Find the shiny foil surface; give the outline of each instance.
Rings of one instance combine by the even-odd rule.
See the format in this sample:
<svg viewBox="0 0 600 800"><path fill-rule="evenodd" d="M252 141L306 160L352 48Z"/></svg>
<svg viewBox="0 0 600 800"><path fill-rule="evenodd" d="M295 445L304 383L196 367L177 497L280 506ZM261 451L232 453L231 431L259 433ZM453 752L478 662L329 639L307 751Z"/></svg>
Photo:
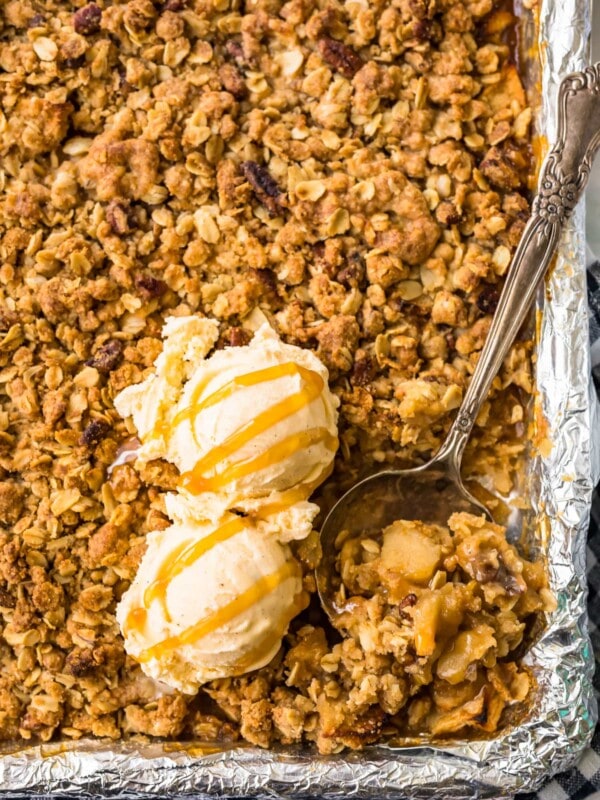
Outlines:
<svg viewBox="0 0 600 800"><path fill-rule="evenodd" d="M587 632L586 603L586 539L592 490L600 470L600 423L590 381L585 273L584 212L580 206L572 218L562 241L556 266L540 299L541 322L537 353L537 401L550 428L546 435L553 444L548 457L536 457L530 465L533 504L542 546L547 555L550 583L559 603L545 630L525 659L537 678L539 689L527 719L492 741L473 741L448 747L372 747L362 752L326 757L301 749L266 751L244 746L225 751L177 744L115 744L93 741L5 749L0 757L0 794L4 797L58 796L89 797L178 797L343 798L500 798L539 787L551 774L571 767L590 740L596 720L596 706L592 686L594 659ZM538 24L523 26L538 33L542 66L542 105L537 116L537 131L551 143L556 125L554 102L560 78L586 65L590 27L590 9L586 0L542 0Z"/></svg>

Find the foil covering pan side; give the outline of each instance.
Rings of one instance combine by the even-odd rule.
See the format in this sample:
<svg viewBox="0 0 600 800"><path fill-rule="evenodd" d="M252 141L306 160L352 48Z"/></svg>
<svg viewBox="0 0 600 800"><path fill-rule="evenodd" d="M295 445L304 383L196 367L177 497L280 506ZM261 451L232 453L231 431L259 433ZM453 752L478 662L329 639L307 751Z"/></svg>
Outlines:
<svg viewBox="0 0 600 800"><path fill-rule="evenodd" d="M323 758L299 750L259 751L251 747L204 753L186 745L134 744L113 745L95 741L17 749L5 748L0 759L0 793L7 798L41 796L130 798L176 796L184 797L339 798L401 798L459 800L508 797L518 791L533 791L551 774L569 767L590 740L597 715L592 686L593 656L587 632L585 568L586 539L592 490L595 482L600 443L594 441L594 416L589 381L583 211L579 208L565 233L556 266L546 288L550 302L541 297L542 323L538 349L537 384L541 409L550 426L551 453L535 461L536 482L533 500L548 556L551 586L560 601L545 632L526 657L541 687L535 710L527 721L494 740L473 742L450 748L371 748L361 753ZM587 60L591 8L586 0L542 0L539 19L543 98L539 130L549 140L555 132L554 100L561 76L582 68Z"/></svg>

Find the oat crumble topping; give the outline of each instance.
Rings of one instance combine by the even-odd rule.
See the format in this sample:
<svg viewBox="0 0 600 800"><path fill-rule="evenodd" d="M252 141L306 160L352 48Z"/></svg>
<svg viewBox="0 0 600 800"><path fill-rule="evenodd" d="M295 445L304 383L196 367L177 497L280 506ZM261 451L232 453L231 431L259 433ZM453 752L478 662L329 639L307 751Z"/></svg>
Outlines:
<svg viewBox="0 0 600 800"><path fill-rule="evenodd" d="M408 704L407 679L384 652L367 652L352 635L339 644L315 602L294 626L275 662L254 674L212 684L196 697L162 694L125 654L114 615L114 606L133 578L149 531L167 526L162 495L176 484L175 468L165 462L122 466L107 474L118 448L131 434L111 403L121 389L144 378L161 349L160 332L165 316L200 313L220 320L220 346L248 343L247 317L259 307L286 341L314 349L330 371L332 389L341 399L340 449L331 494L354 479L358 470L398 458L407 464L423 460L441 443L486 337L502 280L527 218L531 112L508 46L512 13L485 0L155 0L63 4L57 0L8 0L0 12L0 488L0 738L39 741L90 735L115 739L132 734L228 741L241 737L261 746L313 740L324 753L361 746L395 730L397 714L414 730L435 731L424 691ZM467 472L488 477L498 493L508 493L525 445L526 406L532 389L530 342L520 340L514 347L478 419L466 461ZM320 554L315 533L295 548L306 569L305 587L314 593L313 568ZM497 685L512 686L518 677L501 669ZM468 692L452 700L456 708L474 701Z"/></svg>

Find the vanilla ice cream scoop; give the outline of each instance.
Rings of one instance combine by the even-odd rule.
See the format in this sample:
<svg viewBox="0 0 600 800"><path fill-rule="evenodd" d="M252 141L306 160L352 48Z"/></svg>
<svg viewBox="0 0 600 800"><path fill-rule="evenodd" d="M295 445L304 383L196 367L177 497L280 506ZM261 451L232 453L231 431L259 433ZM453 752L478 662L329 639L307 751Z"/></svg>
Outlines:
<svg viewBox="0 0 600 800"><path fill-rule="evenodd" d="M182 474L181 490L192 498L202 497L201 512L207 513L206 495L213 495L211 506L221 512L227 508L257 509L256 499L268 499L279 508L304 501L331 471L337 445L337 400L328 389L328 370L311 351L283 343L267 324L261 325L248 346L224 348L205 358L217 338L218 330L214 321L197 317L170 318L163 331L165 342L163 352L155 363L155 373L143 382L122 391L114 401L120 415L132 417L142 444L139 456L145 460L162 456L174 463Z"/></svg>
<svg viewBox="0 0 600 800"><path fill-rule="evenodd" d="M286 542L308 536L319 508L307 498L331 471L337 445L337 401L328 389L328 371L312 352L284 344L267 324L260 327L248 346L221 349L208 356L219 336L216 321L194 317L170 318L164 326L164 348L147 380L123 390L114 401L121 416L131 416L142 444L138 457L144 461L164 457L176 465L181 475L176 494L166 495L166 510L173 524L165 530L148 534L148 548L135 579L116 610L127 652L137 660L146 674L184 692L195 692L206 680L243 674L267 664L277 653L290 622L308 603L302 588L302 571Z"/></svg>
<svg viewBox="0 0 600 800"><path fill-rule="evenodd" d="M226 512L217 524L195 521L188 516L187 507L178 496L170 495L168 512L177 520L169 528L148 534L148 547L136 576L117 608L117 618L124 636L126 651L138 661L146 674L184 692L193 693L207 680L238 675L264 666L276 655L291 620L307 605L308 597L302 588L301 569L286 545L281 544L262 528L263 523Z"/></svg>

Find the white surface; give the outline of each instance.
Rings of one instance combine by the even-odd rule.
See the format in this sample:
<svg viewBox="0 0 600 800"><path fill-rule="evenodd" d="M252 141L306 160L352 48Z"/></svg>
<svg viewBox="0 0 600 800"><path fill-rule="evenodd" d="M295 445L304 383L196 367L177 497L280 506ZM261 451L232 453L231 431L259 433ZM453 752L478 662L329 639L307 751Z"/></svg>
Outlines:
<svg viewBox="0 0 600 800"><path fill-rule="evenodd" d="M596 256L600 258L600 158L597 158L591 176L586 201L586 229L588 244ZM593 12L593 29L591 62L600 61L600 3L595 2Z"/></svg>

